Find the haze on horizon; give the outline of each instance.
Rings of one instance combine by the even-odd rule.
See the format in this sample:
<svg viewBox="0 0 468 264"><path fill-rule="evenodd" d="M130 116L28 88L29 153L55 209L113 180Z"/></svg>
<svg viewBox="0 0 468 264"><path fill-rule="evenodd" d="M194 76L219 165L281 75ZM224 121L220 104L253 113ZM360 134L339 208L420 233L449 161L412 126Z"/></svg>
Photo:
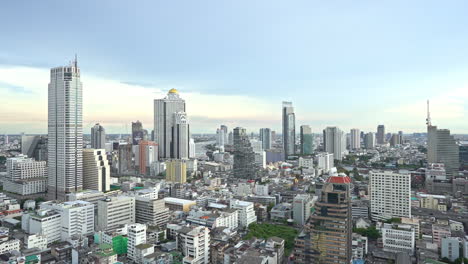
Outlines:
<svg viewBox="0 0 468 264"><path fill-rule="evenodd" d="M69 3L19 0L2 3L0 14L0 134L47 133L47 89L50 68L68 64L77 52L82 75L84 99L84 130L86 134L94 123L100 122L109 133L129 133L131 121L141 120L145 129L152 130L153 99L163 97L170 88L177 88L187 103L187 109L193 133L213 133L218 125L241 126L257 133L259 128L266 127L279 131L281 124L281 101L293 101L296 114L296 127L307 123L318 134L327 126L338 126L346 131L355 127L365 131L375 131L378 124L385 124L387 132L425 132L426 100L430 99L433 124L456 133L468 133L468 21L466 1L332 1L205 1L139 1L139 5L126 1L75 1L72 7Z"/></svg>

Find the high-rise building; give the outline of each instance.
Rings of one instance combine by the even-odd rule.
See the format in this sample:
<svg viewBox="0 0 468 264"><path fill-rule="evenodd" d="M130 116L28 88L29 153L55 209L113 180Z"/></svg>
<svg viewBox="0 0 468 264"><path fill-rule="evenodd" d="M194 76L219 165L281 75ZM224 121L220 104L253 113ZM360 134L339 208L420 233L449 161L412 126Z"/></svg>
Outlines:
<svg viewBox="0 0 468 264"><path fill-rule="evenodd" d="M12 158L8 158L6 164L7 174L5 179L3 185L5 191L21 195L28 195L40 193L45 193L47 189L47 167L45 161L36 161L23 155Z"/></svg>
<svg viewBox="0 0 468 264"><path fill-rule="evenodd" d="M173 124L171 149L171 153L173 153L173 158L180 159L189 159L189 147L190 134L189 123L185 112L175 112L173 115Z"/></svg>
<svg viewBox="0 0 468 264"><path fill-rule="evenodd" d="M431 122L429 110L429 101L428 104L427 131L427 159L428 163L443 163L445 167L447 178L452 179L458 177L459 165L459 147L454 137L450 134L450 130L446 129L438 129L437 126L433 126Z"/></svg>
<svg viewBox="0 0 468 264"><path fill-rule="evenodd" d="M127 254L128 258L134 261L138 260L138 250L137 246L141 245L146 243L147 239L146 234L146 225L142 224L133 224L128 227L128 235Z"/></svg>
<svg viewBox="0 0 468 264"><path fill-rule="evenodd" d="M301 125L300 130L301 154L306 155L312 154L314 150L314 138L311 127L308 125Z"/></svg>
<svg viewBox="0 0 468 264"><path fill-rule="evenodd" d="M168 207L166 209L164 199L154 199L146 197L135 197L135 212L136 222L138 223L161 227L165 226L169 222L169 217L170 211Z"/></svg>
<svg viewBox="0 0 468 264"><path fill-rule="evenodd" d="M126 175L133 174L134 172L133 155L132 144L124 142L117 142L115 143L114 144L114 148L117 152L117 159L115 163L115 168L118 174L122 175Z"/></svg>
<svg viewBox="0 0 468 264"><path fill-rule="evenodd" d="M190 138L189 141L189 157L190 159L194 159L196 156L196 145L193 138Z"/></svg>
<svg viewBox="0 0 468 264"><path fill-rule="evenodd" d="M377 130L376 138L377 142L377 144L385 144L386 140L385 127L384 125L378 125Z"/></svg>
<svg viewBox="0 0 468 264"><path fill-rule="evenodd" d="M293 107L292 102L283 102L282 107L282 126L283 146L285 157L295 154L295 116Z"/></svg>
<svg viewBox="0 0 468 264"><path fill-rule="evenodd" d="M104 149L83 149L83 185L84 189L95 190L105 192L110 190L110 166L106 153Z"/></svg>
<svg viewBox="0 0 468 264"><path fill-rule="evenodd" d="M411 178L409 174L401 174L390 171L370 171L369 191L371 204L370 208L371 212L371 218L376 221L379 220L386 220L395 217L411 217Z"/></svg>
<svg viewBox="0 0 468 264"><path fill-rule="evenodd" d="M390 139L390 144L392 147L397 146L401 144L400 141L400 136L398 134L394 133L393 133Z"/></svg>
<svg viewBox="0 0 468 264"><path fill-rule="evenodd" d="M316 156L317 168L321 169L326 173L327 173L331 170L330 169L334 167L334 161L333 154L331 153L318 153Z"/></svg>
<svg viewBox="0 0 468 264"><path fill-rule="evenodd" d="M102 231L110 229L116 228L121 225L135 223L135 197L118 196L116 197L110 197L103 200L98 201L98 209L97 230Z"/></svg>
<svg viewBox="0 0 468 264"><path fill-rule="evenodd" d="M50 82L48 86L48 198L51 200L64 200L67 193L77 192L82 190L82 159L83 139L82 116L82 84L80 80L80 71L76 60L68 66L52 68L50 74Z"/></svg>
<svg viewBox="0 0 468 264"><path fill-rule="evenodd" d="M346 152L346 136L342 130L337 127L327 127L327 128L323 130L323 134L324 148L325 152L334 154L333 155L335 160L342 160Z"/></svg>
<svg viewBox="0 0 468 264"><path fill-rule="evenodd" d="M210 236L208 227L200 226L195 227L193 226L189 226L187 227L183 227L177 231L177 236L176 238L178 250L181 251L184 257L182 262L188 264L210 264Z"/></svg>
<svg viewBox="0 0 468 264"><path fill-rule="evenodd" d="M106 137L106 135L104 127L98 123L96 123L91 129L91 148L96 149L105 149Z"/></svg>
<svg viewBox="0 0 468 264"><path fill-rule="evenodd" d="M312 199L311 198L309 194L298 194L293 200L293 219L296 225L301 226L302 226L306 223L310 216L311 209L313 205Z"/></svg>
<svg viewBox="0 0 468 264"><path fill-rule="evenodd" d="M225 125L221 125L220 128L224 133L224 144L228 144L228 127Z"/></svg>
<svg viewBox="0 0 468 264"><path fill-rule="evenodd" d="M262 143L262 149L264 150L271 149L272 147L271 129L269 128L261 128L259 132L259 136L260 140Z"/></svg>
<svg viewBox="0 0 468 264"><path fill-rule="evenodd" d="M350 134L351 138L350 143L350 149L355 150L360 149L361 143L360 130L355 128L353 129L351 129Z"/></svg>
<svg viewBox="0 0 468 264"><path fill-rule="evenodd" d="M61 216L61 240L64 241L74 236L83 236L92 234L94 231L94 206L92 203L84 201L70 201L62 203L48 202L41 203L40 208L45 209L57 211Z"/></svg>
<svg viewBox="0 0 468 264"><path fill-rule="evenodd" d="M376 144L376 140L375 133L371 132L369 132L365 135L364 140L364 144L366 149L374 149Z"/></svg>
<svg viewBox="0 0 468 264"><path fill-rule="evenodd" d="M239 178L254 179L256 175L255 154L252 147L245 128L237 127L234 130L234 160L233 169L234 177Z"/></svg>
<svg viewBox="0 0 468 264"><path fill-rule="evenodd" d="M34 136L22 135L21 140L21 152L22 154L34 159L37 161L47 161L48 159L48 149L47 151L48 140L47 136L42 136L38 135Z"/></svg>
<svg viewBox="0 0 468 264"><path fill-rule="evenodd" d="M159 147L159 158L176 158L173 148L174 119L174 113L181 112L186 113L186 108L185 101L179 96L179 92L175 89L170 89L166 97L162 99L154 99L154 124L155 140ZM188 144L190 142L188 140L184 143Z"/></svg>
<svg viewBox="0 0 468 264"><path fill-rule="evenodd" d="M320 263L329 264L334 263L346 264L350 263L351 257L352 227L351 202L350 191L350 178L346 176L330 176L322 189L320 200L315 203L315 209L304 229L296 240L294 252L296 259L295 263Z"/></svg>
<svg viewBox="0 0 468 264"><path fill-rule="evenodd" d="M400 144L404 144L404 142L403 131L399 131L398 133L399 139Z"/></svg>
<svg viewBox="0 0 468 264"><path fill-rule="evenodd" d="M141 140L139 143L138 147L138 151L135 156L135 163L138 164L139 173L142 175L150 176L151 169L150 169L153 163L157 161L158 161L158 145L154 142L145 140Z"/></svg>
<svg viewBox="0 0 468 264"><path fill-rule="evenodd" d="M170 160L166 161L166 181L173 182L181 183L185 183L187 180L186 176L187 172L187 160L181 159L172 159L174 160Z"/></svg>
<svg viewBox="0 0 468 264"><path fill-rule="evenodd" d="M231 130L228 135L228 143L229 145L233 145L233 133Z"/></svg>
<svg viewBox="0 0 468 264"><path fill-rule="evenodd" d="M144 140L144 130L142 124L138 119L136 122L132 122L132 144L134 145L138 145L141 140Z"/></svg>

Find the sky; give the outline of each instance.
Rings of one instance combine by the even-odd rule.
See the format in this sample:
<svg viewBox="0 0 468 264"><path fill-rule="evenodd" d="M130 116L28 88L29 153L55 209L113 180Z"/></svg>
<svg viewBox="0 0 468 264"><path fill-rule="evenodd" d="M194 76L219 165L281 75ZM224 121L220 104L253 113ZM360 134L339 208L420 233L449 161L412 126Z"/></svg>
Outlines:
<svg viewBox="0 0 468 264"><path fill-rule="evenodd" d="M377 125L384 123L388 132L403 131L407 133L425 131L426 100L430 99L432 122L455 133L468 133L468 1L396 0L387 1L361 0L352 1L278 0L203 0L157 1L149 0L127 1L122 0L34 1L15 0L3 2L0 8L0 134L47 133L47 89L50 68L67 65L77 53L83 85L83 109L85 134L95 122L101 123L108 133L130 133L132 121L141 120L145 129L151 130L153 126L153 99L164 97L169 89L176 88L185 100L192 133L213 133L219 125L242 126L256 133L261 126L281 131L281 101L292 101L295 108L297 132L300 125L310 125L315 133L320 133L327 126L337 126L345 130L358 127L363 131L376 131Z"/></svg>

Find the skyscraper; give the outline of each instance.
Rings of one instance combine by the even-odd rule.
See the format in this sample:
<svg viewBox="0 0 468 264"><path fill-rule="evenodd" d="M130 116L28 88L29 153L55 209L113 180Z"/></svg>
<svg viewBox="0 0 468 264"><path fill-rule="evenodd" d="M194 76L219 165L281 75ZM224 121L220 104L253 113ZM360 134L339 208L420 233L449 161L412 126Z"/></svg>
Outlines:
<svg viewBox="0 0 468 264"><path fill-rule="evenodd" d="M190 133L190 129L188 120L187 116L185 112L175 112L173 115L172 133L171 148L172 157L178 159L189 159L189 149Z"/></svg>
<svg viewBox="0 0 468 264"><path fill-rule="evenodd" d="M346 264L350 263L351 257L352 222L351 209L350 186L351 180L346 176L330 176L322 189L320 200L315 203L315 209L304 229L296 240L294 252L296 259L295 263L314 263L329 264L333 263Z"/></svg>
<svg viewBox="0 0 468 264"><path fill-rule="evenodd" d="M132 122L132 144L134 145L138 145L141 140L144 140L144 130L142 124L138 119L136 122Z"/></svg>
<svg viewBox="0 0 468 264"><path fill-rule="evenodd" d="M252 147L245 128L236 127L233 134L234 152L234 160L233 169L234 177L239 178L254 179L256 175L255 160L255 154Z"/></svg>
<svg viewBox="0 0 468 264"><path fill-rule="evenodd" d="M385 126L383 125L378 125L377 129L376 140L377 140L377 144L385 144L386 138L385 130Z"/></svg>
<svg viewBox="0 0 468 264"><path fill-rule="evenodd" d="M283 147L285 155L285 157L295 154L295 118L294 109L292 103L293 102L283 102L282 109L282 113L283 143Z"/></svg>
<svg viewBox="0 0 468 264"><path fill-rule="evenodd" d="M91 129L91 148L96 149L105 149L106 137L105 128L98 123L96 123Z"/></svg>
<svg viewBox="0 0 468 264"><path fill-rule="evenodd" d="M411 178L409 174L401 174L388 171L370 171L369 191L371 204L371 216L373 220L386 220L395 217L411 217Z"/></svg>
<svg viewBox="0 0 468 264"><path fill-rule="evenodd" d="M82 118L82 84L80 80L80 70L77 65L77 61L75 57L75 61L68 66L57 67L51 69L50 80L48 87L48 198L52 200L58 199L65 200L65 194L82 190L83 156L82 158L83 141Z"/></svg>
<svg viewBox="0 0 468 264"><path fill-rule="evenodd" d="M355 128L353 130L352 128L350 132L351 138L350 145L350 149L354 150L359 149L360 149L361 144L360 139L361 141L360 134L360 130Z"/></svg>
<svg viewBox="0 0 468 264"><path fill-rule="evenodd" d="M176 158L174 151L173 144L174 123L174 113L181 112L186 113L186 108L185 101L179 96L179 92L175 89L170 89L166 97L162 99L154 99L154 127L155 141L159 146L159 158ZM184 144L189 144L188 138ZM178 143L182 144L183 142Z"/></svg>
<svg viewBox="0 0 468 264"><path fill-rule="evenodd" d="M228 127L225 125L221 125L220 128L224 133L224 144L228 144Z"/></svg>
<svg viewBox="0 0 468 264"><path fill-rule="evenodd" d="M216 144L219 148L220 147L224 146L227 142L225 142L225 131L222 129L218 128L216 131Z"/></svg>
<svg viewBox="0 0 468 264"><path fill-rule="evenodd" d="M186 174L187 176L187 160L173 159L175 160L170 160L166 162L166 181L173 182L182 183L186 183L187 179Z"/></svg>
<svg viewBox="0 0 468 264"><path fill-rule="evenodd" d="M437 126L433 126L431 122L430 114L429 109L429 100L427 103L428 110L427 117L427 159L428 163L443 163L445 166L447 178L451 179L458 176L459 166L459 148L457 143L454 137L450 134L450 130L446 129L438 129Z"/></svg>
<svg viewBox="0 0 468 264"><path fill-rule="evenodd" d="M369 132L365 135L364 140L364 144L366 149L373 149L375 148L376 140L375 133L371 132Z"/></svg>
<svg viewBox="0 0 468 264"><path fill-rule="evenodd" d="M342 160L343 157L346 152L346 137L343 131L337 127L327 127L327 128L323 130L324 150L328 153L332 153L334 157L335 160Z"/></svg>
<svg viewBox="0 0 468 264"><path fill-rule="evenodd" d="M110 190L110 167L105 150L103 149L83 149L83 177L84 181L83 185L85 189L94 190L105 192Z"/></svg>
<svg viewBox="0 0 468 264"><path fill-rule="evenodd" d="M300 128L300 134L301 150L301 154L308 155L308 154L312 154L314 150L314 139L311 127L308 125L302 125Z"/></svg>
<svg viewBox="0 0 468 264"><path fill-rule="evenodd" d="M139 144L137 154L135 158L135 161L138 165L139 169L139 173L142 175L150 176L151 168L154 162L158 161L158 145L154 142L145 140L141 140Z"/></svg>
<svg viewBox="0 0 468 264"><path fill-rule="evenodd" d="M271 129L269 128L261 128L259 132L259 136L260 140L262 143L262 149L264 150L271 149L272 147Z"/></svg>

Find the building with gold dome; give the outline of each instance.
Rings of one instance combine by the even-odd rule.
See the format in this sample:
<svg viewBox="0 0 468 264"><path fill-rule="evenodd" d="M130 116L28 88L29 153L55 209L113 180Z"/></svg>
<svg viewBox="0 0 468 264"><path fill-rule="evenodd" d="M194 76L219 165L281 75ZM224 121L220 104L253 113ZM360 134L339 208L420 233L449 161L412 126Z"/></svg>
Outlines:
<svg viewBox="0 0 468 264"><path fill-rule="evenodd" d="M154 99L154 140L159 146L159 157L162 158L184 159L189 158L189 144L190 134L188 121L186 113L186 106L185 101L181 98L177 89L171 88L163 99Z"/></svg>

